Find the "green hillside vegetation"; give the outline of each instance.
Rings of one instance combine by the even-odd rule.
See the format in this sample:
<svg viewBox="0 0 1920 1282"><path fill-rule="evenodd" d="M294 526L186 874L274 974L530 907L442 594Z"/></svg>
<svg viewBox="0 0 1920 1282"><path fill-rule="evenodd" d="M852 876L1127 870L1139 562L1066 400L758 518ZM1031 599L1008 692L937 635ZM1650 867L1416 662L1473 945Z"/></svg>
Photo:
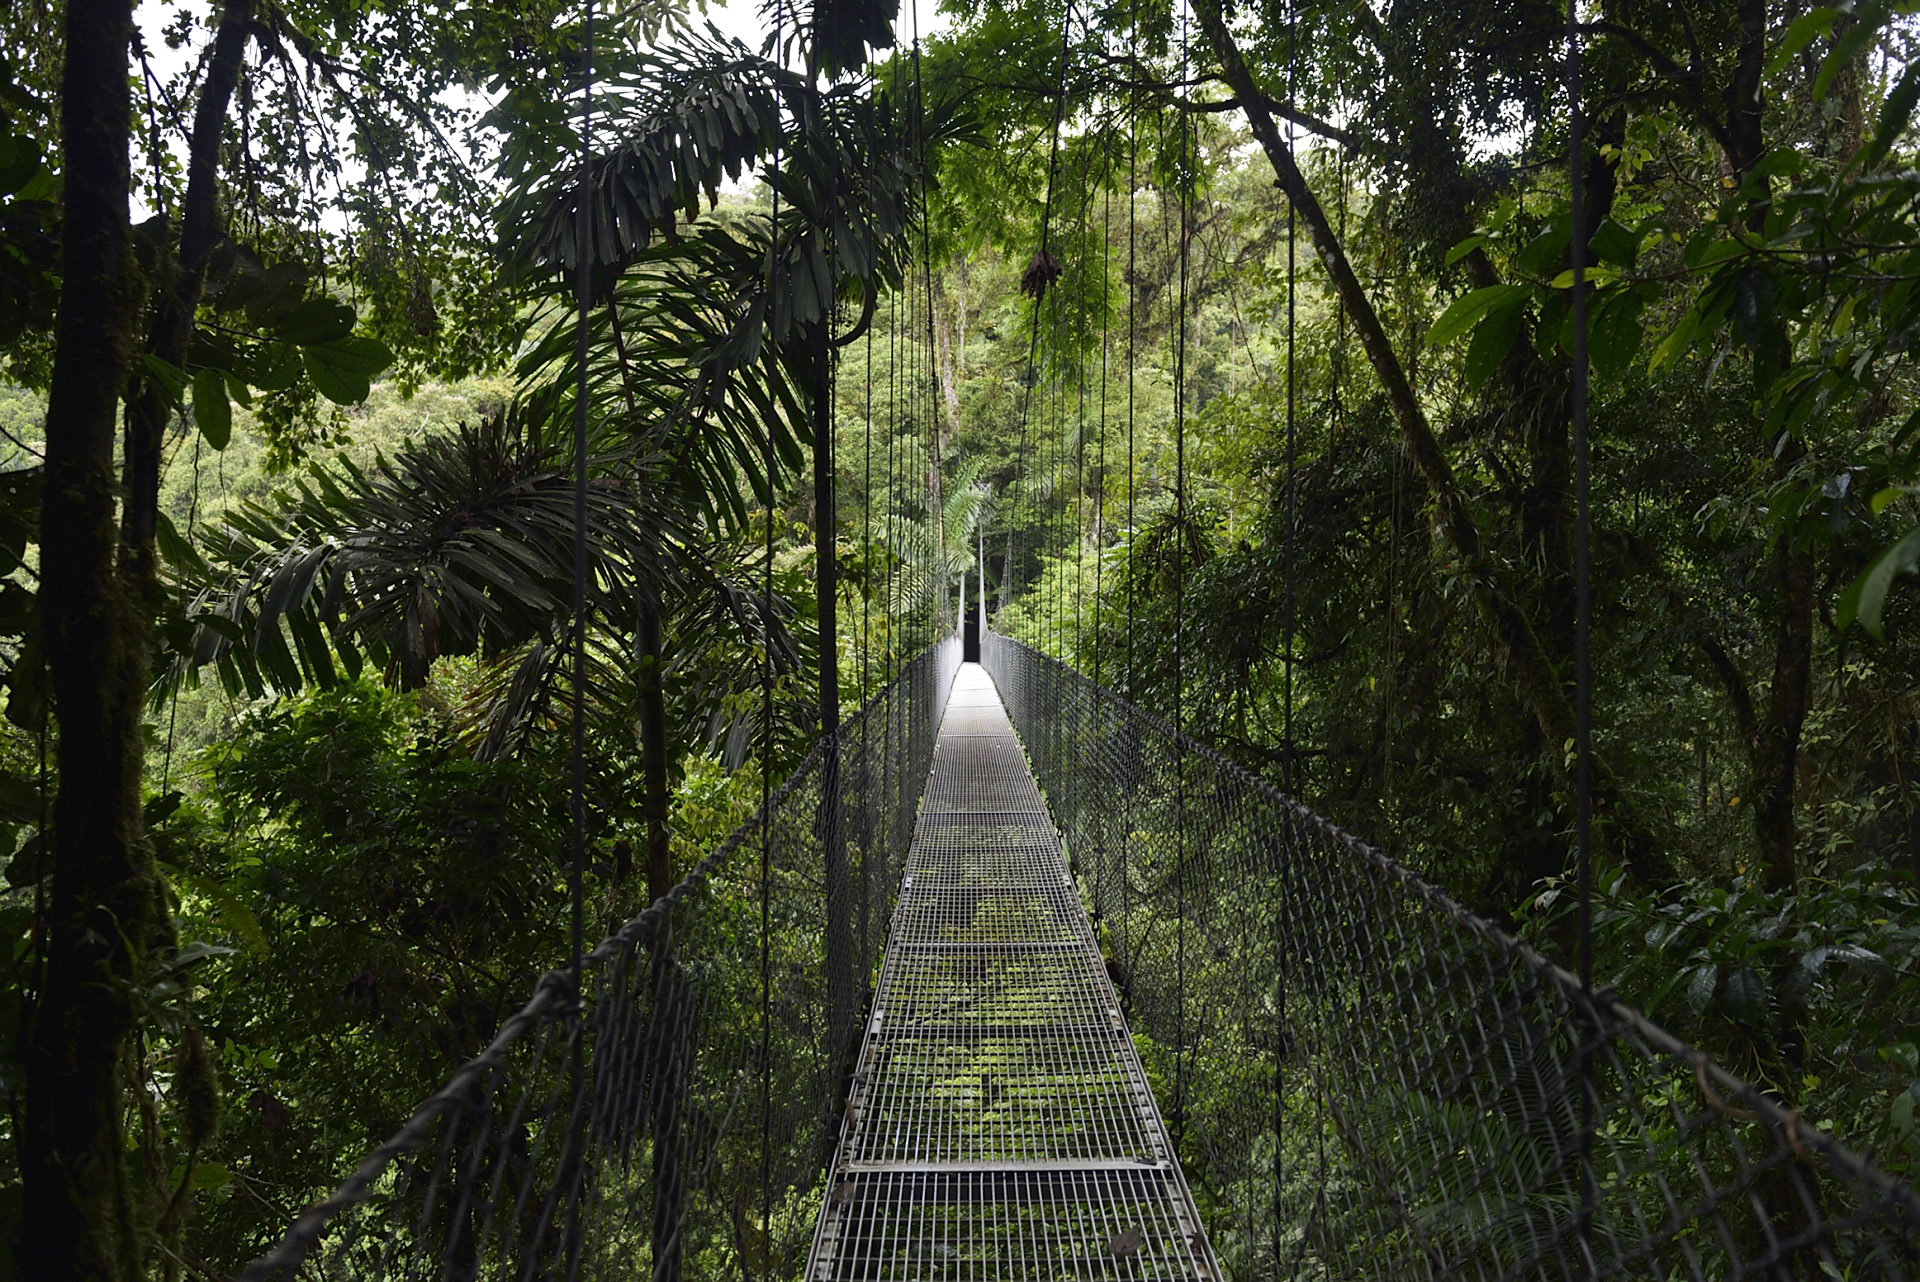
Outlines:
<svg viewBox="0 0 1920 1282"><path fill-rule="evenodd" d="M749 815L839 712L857 709L985 588L994 627L1063 660L1283 788L1557 958L1572 955L1574 520L1569 240L1576 193L1590 234L1596 980L1904 1180L1920 1169L1920 659L1916 71L1914 23L1892 6L1676 5L1587 32L1588 155L1570 193L1559 13L1516 4L1300 5L1296 21L1152 5L1083 11L956 1L913 65L847 35L807 121L745 88L673 187L650 112L743 50L714 43L675 5L624 9L602 29L606 190L634 201L620 232L582 249L570 219L579 15L561 6L179 4L168 19L200 54L174 83L124 82L126 8L64 0L0 18L0 620L0 1096L0 1276L229 1277L471 1055L567 949L568 720L584 708L589 936L643 909ZM575 293L588 277L589 668L570 670ZM78 109L121 121L111 146L62 144ZM111 65L89 104L62 98L63 65ZM92 1105L47 1103L45 1082L77 1063ZM776 140L788 162L777 206L763 181ZM129 191L169 220L128 227Z"/></svg>

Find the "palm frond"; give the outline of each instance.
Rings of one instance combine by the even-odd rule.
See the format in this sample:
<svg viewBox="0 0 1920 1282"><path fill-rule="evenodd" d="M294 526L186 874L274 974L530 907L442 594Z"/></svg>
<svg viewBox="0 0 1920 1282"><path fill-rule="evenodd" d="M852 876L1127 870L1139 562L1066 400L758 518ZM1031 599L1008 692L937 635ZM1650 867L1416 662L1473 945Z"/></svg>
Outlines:
<svg viewBox="0 0 1920 1282"><path fill-rule="evenodd" d="M177 585L190 626L164 681L177 682L214 663L228 688L254 695L335 681L336 663L351 676L370 659L406 685L416 685L440 655L495 656L536 638L556 636L570 615L574 522L568 453L512 413L458 428L449 438L412 444L364 469L344 460L313 467L286 491L241 506L205 538L204 557ZM646 461L627 450L595 456L588 495L589 605L597 613L629 618L640 595L656 601L683 579L696 533L676 510L637 482Z"/></svg>

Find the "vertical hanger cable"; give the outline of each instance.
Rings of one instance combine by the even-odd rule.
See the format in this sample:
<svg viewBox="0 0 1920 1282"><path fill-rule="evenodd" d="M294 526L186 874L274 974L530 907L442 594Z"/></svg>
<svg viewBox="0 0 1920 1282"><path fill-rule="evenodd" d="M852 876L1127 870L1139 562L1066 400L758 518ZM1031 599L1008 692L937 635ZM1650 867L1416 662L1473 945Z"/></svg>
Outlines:
<svg viewBox="0 0 1920 1282"><path fill-rule="evenodd" d="M761 673L762 695L761 835L759 880L760 914L760 999L758 1059L761 1126L760 1147L760 1232L770 1238L772 1186L771 1010L771 919L772 829L771 781L774 770L774 670L772 646L776 504L775 465L771 423L762 434L762 463L766 500L762 574L763 607L765 614ZM780 208L780 182L773 181L771 187L768 258L769 318L779 311L775 299L781 285ZM775 0L773 46L776 66L784 66L785 0ZM767 356L770 377L779 378L778 355L771 345L776 336L769 334ZM773 175L777 180L784 157L780 142L776 141L772 162ZM769 1268L774 1253L768 1251Z"/></svg>

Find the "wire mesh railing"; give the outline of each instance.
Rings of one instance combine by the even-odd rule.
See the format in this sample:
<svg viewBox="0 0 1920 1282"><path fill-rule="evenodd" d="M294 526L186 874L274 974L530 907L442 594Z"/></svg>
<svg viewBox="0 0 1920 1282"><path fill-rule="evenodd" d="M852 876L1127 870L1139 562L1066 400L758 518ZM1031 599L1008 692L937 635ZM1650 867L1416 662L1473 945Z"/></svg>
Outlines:
<svg viewBox="0 0 1920 1282"><path fill-rule="evenodd" d="M1904 1279L1920 1277L1920 1203L1913 1191L1605 993L1587 992L1577 978L1397 864L1153 716L1052 659L1006 637L988 636L982 650L1093 906L1096 928L1216 1253L1232 1278L1711 1279Z"/></svg>
<svg viewBox="0 0 1920 1282"><path fill-rule="evenodd" d="M812 753L755 818L735 832L668 894L600 944L583 962L578 1002L569 967L548 973L483 1054L464 1066L332 1194L312 1207L241 1278L461 1279L657 1279L797 1276L803 1269L839 1129L854 1054L961 644L939 641Z"/></svg>

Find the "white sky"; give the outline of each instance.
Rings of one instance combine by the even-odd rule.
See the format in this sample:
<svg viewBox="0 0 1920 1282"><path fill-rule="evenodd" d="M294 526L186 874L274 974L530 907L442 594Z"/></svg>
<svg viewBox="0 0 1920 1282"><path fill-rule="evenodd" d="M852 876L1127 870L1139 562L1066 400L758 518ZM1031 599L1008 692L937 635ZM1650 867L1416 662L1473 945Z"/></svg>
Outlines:
<svg viewBox="0 0 1920 1282"><path fill-rule="evenodd" d="M161 32L181 7L179 0L138 0L135 15L154 75L165 85L200 54L212 32L203 25L196 32L196 38L181 50L169 49ZM760 0L710 0L703 15L696 9L690 16L694 23L710 22L723 33L757 50L769 30L762 17ZM917 26L922 36L948 31L951 23L937 8L937 0L901 0L895 28L903 44L912 40ZM136 198L132 212L135 223L146 219L153 212ZM466 97L475 108L485 108L483 95L461 95L456 89L454 98ZM184 140L173 138L169 145L184 164ZM728 187L746 187L756 180L745 176L739 183L730 183ZM193 9L210 13L209 6L195 3ZM349 184L357 179L351 172L343 177ZM136 156L136 167L144 162Z"/></svg>

